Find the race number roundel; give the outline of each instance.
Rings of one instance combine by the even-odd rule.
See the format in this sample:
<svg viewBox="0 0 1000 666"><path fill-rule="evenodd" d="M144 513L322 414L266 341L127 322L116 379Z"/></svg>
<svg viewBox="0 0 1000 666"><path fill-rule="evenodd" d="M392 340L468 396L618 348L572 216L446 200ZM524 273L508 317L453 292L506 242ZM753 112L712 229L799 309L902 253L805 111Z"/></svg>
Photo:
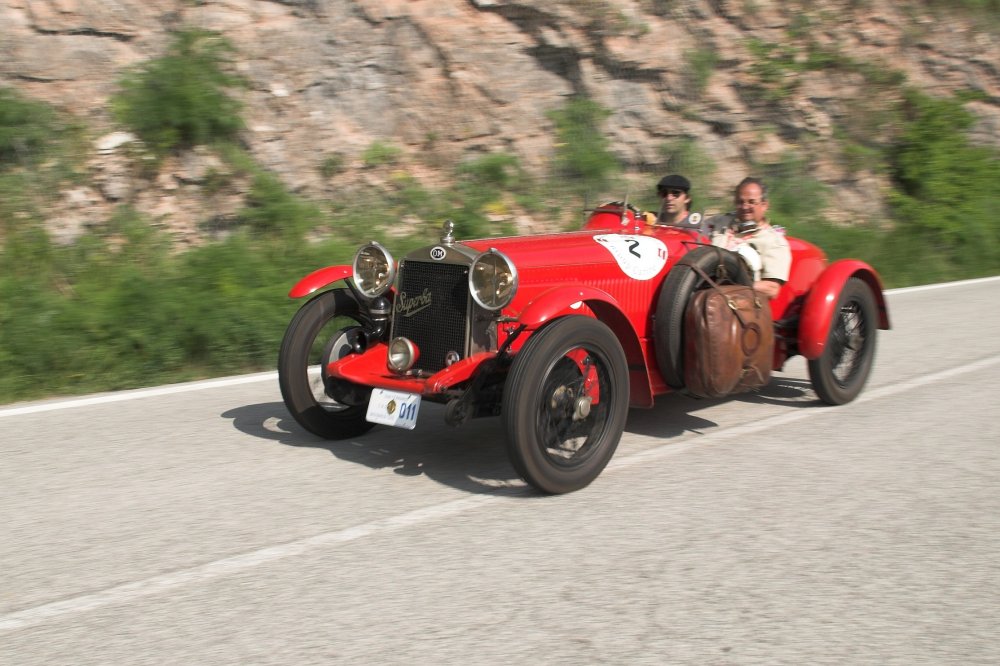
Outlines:
<svg viewBox="0 0 1000 666"><path fill-rule="evenodd" d="M667 249L664 243L658 239L648 236L609 234L595 236L594 240L605 247L612 255L624 273L631 278L638 280L649 280L657 276L667 262Z"/></svg>

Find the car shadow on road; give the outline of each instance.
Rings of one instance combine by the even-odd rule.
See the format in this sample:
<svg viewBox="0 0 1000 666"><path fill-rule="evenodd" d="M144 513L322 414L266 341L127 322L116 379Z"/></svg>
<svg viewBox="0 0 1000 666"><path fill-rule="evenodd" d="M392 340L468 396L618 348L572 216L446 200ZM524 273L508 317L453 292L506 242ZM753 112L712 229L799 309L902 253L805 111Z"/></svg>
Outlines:
<svg viewBox="0 0 1000 666"><path fill-rule="evenodd" d="M733 396L733 399L752 404L768 404L799 408L817 408L825 405L812 390L812 386L809 381L792 377L774 376L769 384L759 390Z"/></svg>
<svg viewBox="0 0 1000 666"><path fill-rule="evenodd" d="M305 447L327 450L338 459L407 476L425 476L437 482L467 492L479 494L536 495L518 476L509 461L502 424L498 418L475 419L456 429L444 423L442 406L431 403L422 404L420 421L414 431L377 426L364 435L344 440L324 440L307 432L292 419L283 402L271 402L236 407L220 415L232 421L235 428L253 437L293 447ZM716 422L698 416L697 412L722 402L736 400L751 404L771 404L801 407L814 407L821 404L810 390L808 382L793 378L777 377L759 391L716 400L698 399L675 393L660 396L652 409L631 409L624 432L661 438L666 442L690 432L700 433L719 426Z"/></svg>
<svg viewBox="0 0 1000 666"><path fill-rule="evenodd" d="M657 397L655 406L651 409L631 409L625 432L664 438L678 437L686 433L703 433L719 425L715 422L698 416L698 412L713 406L728 402L737 401L750 404L766 404L790 407L818 407L824 405L814 394L808 381L790 377L773 377L769 384L758 390L716 399L695 398L678 392L666 394Z"/></svg>
<svg viewBox="0 0 1000 666"><path fill-rule="evenodd" d="M221 416L232 421L235 428L253 437L293 447L305 447L327 450L338 459L366 466L373 469L386 469L403 476L425 476L435 481L470 493L504 495L535 495L517 475L507 458L502 425L497 418L476 419L457 429L444 424L442 407L431 403L422 404L420 421L414 431L377 426L362 436L341 440L324 440L307 432L293 420L282 402L271 402L242 406L226 411Z"/></svg>

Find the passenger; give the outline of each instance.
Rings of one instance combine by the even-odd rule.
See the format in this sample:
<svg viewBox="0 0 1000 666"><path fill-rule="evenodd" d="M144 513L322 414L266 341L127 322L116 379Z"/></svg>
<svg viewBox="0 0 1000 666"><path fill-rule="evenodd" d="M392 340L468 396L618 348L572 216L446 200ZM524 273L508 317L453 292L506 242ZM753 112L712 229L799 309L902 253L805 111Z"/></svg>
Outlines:
<svg viewBox="0 0 1000 666"><path fill-rule="evenodd" d="M659 213L655 220L655 224L693 228L700 228L700 216L692 217L690 211L692 200L690 193L691 185L688 179L680 175L672 174L664 177L657 183L657 193L661 200Z"/></svg>
<svg viewBox="0 0 1000 666"><path fill-rule="evenodd" d="M734 199L735 212L725 220L724 225L716 230L711 239L713 245L735 251L744 256L753 271L753 288L770 299L777 296L783 284L788 281L791 264L791 251L786 237L770 224L766 216L768 208L767 186L757 178L747 177L736 187Z"/></svg>

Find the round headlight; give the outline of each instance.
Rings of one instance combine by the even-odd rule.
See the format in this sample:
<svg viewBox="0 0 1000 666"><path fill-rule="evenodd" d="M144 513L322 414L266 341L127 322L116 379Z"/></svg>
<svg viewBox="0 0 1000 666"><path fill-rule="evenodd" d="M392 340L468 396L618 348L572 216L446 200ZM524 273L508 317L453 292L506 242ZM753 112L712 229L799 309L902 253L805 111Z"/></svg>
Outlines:
<svg viewBox="0 0 1000 666"><path fill-rule="evenodd" d="M368 298L373 298L383 295L391 286L395 276L395 265L391 254L379 243L372 241L359 249L355 256L353 264L353 279L360 292Z"/></svg>
<svg viewBox="0 0 1000 666"><path fill-rule="evenodd" d="M419 352L413 342L404 337L396 337L390 343L388 347L387 358L387 365L392 370L400 373L408 371L414 364L419 356Z"/></svg>
<svg viewBox="0 0 1000 666"><path fill-rule="evenodd" d="M490 310L496 310L504 307L510 303L516 293L518 282L518 276L514 264L502 253L493 248L476 258L472 264L469 276L470 291L475 301L481 306Z"/></svg>

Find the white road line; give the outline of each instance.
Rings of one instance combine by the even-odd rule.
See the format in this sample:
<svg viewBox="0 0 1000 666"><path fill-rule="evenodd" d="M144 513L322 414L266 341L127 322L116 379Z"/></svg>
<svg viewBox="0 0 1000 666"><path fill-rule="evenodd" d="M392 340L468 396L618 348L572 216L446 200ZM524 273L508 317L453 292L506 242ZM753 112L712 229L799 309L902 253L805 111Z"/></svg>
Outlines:
<svg viewBox="0 0 1000 666"><path fill-rule="evenodd" d="M979 278L943 283L938 283L886 290L885 294L899 295L945 288L967 286L992 282L1000 280L1000 276L993 276L991 277Z"/></svg>
<svg viewBox="0 0 1000 666"><path fill-rule="evenodd" d="M818 406L814 409L800 409L780 414L744 425L732 427L689 438L685 437L680 443L666 444L618 459L613 459L607 469L626 467L671 455L696 446L704 446L718 440L724 440L748 435L815 416L830 414L835 407ZM954 377L1000 365L1000 356L993 356L931 374L918 376L903 382L891 384L875 389L867 390L850 404L854 405L866 403L915 389ZM655 441L661 438L649 436L632 436L630 441Z"/></svg>
<svg viewBox="0 0 1000 666"><path fill-rule="evenodd" d="M259 373L162 386L141 389L121 391L121 392L37 403L0 409L0 417L23 415L79 407L104 404L153 397L267 381L277 381L277 371L268 371Z"/></svg>
<svg viewBox="0 0 1000 666"><path fill-rule="evenodd" d="M142 580L120 585L96 592L73 597L0 616L0 631L19 630L64 616L96 609L108 605L122 603L165 592L177 587L205 581L254 568L267 563L305 553L321 547L351 542L374 534L388 532L425 522L450 517L502 497L498 495L476 495L340 530L257 550Z"/></svg>
<svg viewBox="0 0 1000 666"><path fill-rule="evenodd" d="M163 386L123 391L114 393L77 398L62 399L5 408L0 408L0 418L87 406L111 403L236 385L268 381L276 381L278 374L274 371ZM1000 276L991 277L887 290L886 295L903 294L938 289L964 286L1000 280Z"/></svg>
<svg viewBox="0 0 1000 666"><path fill-rule="evenodd" d="M202 582L252 569L267 563L303 554L320 548L346 543L377 534L382 534L457 515L491 502L500 501L532 492L516 490L500 495L475 495L419 509L402 514L274 546L264 548L153 577L5 614L0 616L0 631L20 630L62 617L167 592L178 587ZM811 409L798 409L748 424L724 429L704 435L687 435L680 442L674 441L612 461L608 468L610 472L683 452L692 448L744 436L815 416L830 414L832 407ZM866 403L1000 364L1000 356L995 356L863 393L853 404ZM639 437L637 441L662 441L655 437Z"/></svg>

